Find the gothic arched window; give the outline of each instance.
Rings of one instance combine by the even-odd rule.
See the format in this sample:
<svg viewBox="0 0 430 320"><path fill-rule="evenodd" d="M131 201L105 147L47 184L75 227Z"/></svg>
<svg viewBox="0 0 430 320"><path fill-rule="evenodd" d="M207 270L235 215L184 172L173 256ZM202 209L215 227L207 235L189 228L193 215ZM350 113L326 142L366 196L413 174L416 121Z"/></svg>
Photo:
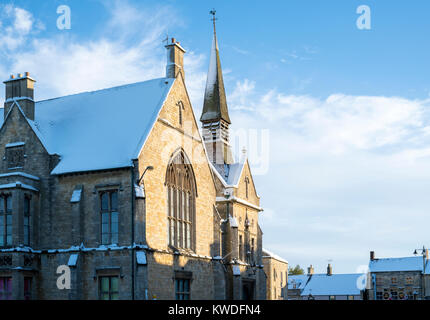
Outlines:
<svg viewBox="0 0 430 320"><path fill-rule="evenodd" d="M248 177L245 177L246 194L246 196L247 200L249 197L249 184L250 182Z"/></svg>
<svg viewBox="0 0 430 320"><path fill-rule="evenodd" d="M169 245L176 248L180 248L194 250L195 228L195 201L197 194L194 172L190 163L184 152L182 150L173 156L167 168L166 178L168 213L168 239Z"/></svg>

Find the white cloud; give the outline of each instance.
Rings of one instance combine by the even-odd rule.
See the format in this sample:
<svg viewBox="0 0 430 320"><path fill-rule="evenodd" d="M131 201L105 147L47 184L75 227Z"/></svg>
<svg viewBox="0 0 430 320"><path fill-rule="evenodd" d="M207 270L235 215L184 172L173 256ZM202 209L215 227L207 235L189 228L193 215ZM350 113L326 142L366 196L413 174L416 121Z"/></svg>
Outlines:
<svg viewBox="0 0 430 320"><path fill-rule="evenodd" d="M262 227L265 232L265 246L286 258L292 265L299 264L306 266L312 263L323 271L328 259L333 259L337 272L355 272L351 267L367 263L368 252L373 249L383 255L410 255L409 249L426 242L429 203L430 171L429 100L411 100L399 97L353 96L342 94L333 94L325 99L308 95L289 95L275 89L261 92L258 84L245 80L238 83L229 98L233 127L238 128L270 129L270 170L267 175L256 176L257 188L262 197L261 203L265 210L261 216Z"/></svg>
<svg viewBox="0 0 430 320"><path fill-rule="evenodd" d="M96 40L80 41L74 34L60 31L55 36L45 37L41 34L36 34L32 31L37 23L35 18L28 12L18 7L8 6L3 7L2 14L7 16L11 19L5 29L10 31L0 36L0 45L5 47L3 54L5 58L0 67L0 71L7 69L14 73L28 71L38 80L36 95L36 99L41 99L80 92L88 91L165 76L166 56L162 41L169 27L178 23L173 11L164 6L159 6L152 8L133 6L126 1L116 1L103 2L111 16L102 32ZM191 61L191 71L202 61L202 57L191 52L188 56L186 61ZM129 28L138 24L140 28ZM1 73L4 79L7 74Z"/></svg>

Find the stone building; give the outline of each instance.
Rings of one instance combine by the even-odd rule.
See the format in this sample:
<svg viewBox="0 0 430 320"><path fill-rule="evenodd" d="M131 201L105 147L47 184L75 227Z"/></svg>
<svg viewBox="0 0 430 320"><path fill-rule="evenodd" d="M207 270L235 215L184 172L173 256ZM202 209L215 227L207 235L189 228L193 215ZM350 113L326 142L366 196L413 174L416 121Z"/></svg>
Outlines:
<svg viewBox="0 0 430 320"><path fill-rule="evenodd" d="M286 300L288 294L287 290L288 276L288 261L271 252L266 249L263 249L263 260L264 270L267 277L266 282L266 290L267 300Z"/></svg>
<svg viewBox="0 0 430 320"><path fill-rule="evenodd" d="M370 252L369 273L369 299L374 300L420 300L430 298L429 266L429 262L428 250L425 250L422 256L417 256L394 258L376 258L374 251Z"/></svg>
<svg viewBox="0 0 430 320"><path fill-rule="evenodd" d="M167 46L167 60L166 77L128 85L41 101L34 101L35 80L27 73L5 80L6 96L0 131L0 149L3 155L0 165L0 299L266 299L265 278L262 263L262 232L258 223L259 214L262 210L246 155L239 162L235 162L229 144L229 128L231 124L225 95L217 40L214 34L202 119L203 133L200 132L186 88L183 61L185 51L174 38Z"/></svg>

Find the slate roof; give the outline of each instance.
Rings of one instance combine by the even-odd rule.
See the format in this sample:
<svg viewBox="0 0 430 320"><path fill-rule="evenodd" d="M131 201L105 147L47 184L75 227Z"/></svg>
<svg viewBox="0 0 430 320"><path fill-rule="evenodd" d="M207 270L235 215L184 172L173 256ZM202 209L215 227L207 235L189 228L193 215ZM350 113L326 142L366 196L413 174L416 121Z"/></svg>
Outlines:
<svg viewBox="0 0 430 320"><path fill-rule="evenodd" d="M62 161L53 169L52 174L59 174L127 167L132 166L132 160L137 158L168 95L175 79L171 78L161 78L92 92L88 92L47 100L36 102L35 111L35 121L27 120L50 154L59 154Z"/></svg>
<svg viewBox="0 0 430 320"><path fill-rule="evenodd" d="M314 274L309 281L302 292L302 296L306 296L310 294L314 296L329 295L360 295L361 290L358 288L357 283L358 278L364 274L334 274L330 276L326 274Z"/></svg>
<svg viewBox="0 0 430 320"><path fill-rule="evenodd" d="M221 65L218 44L215 32L214 35L211 52L209 68L204 99L203 111L200 120L203 122L216 121L223 120L230 124L231 122L229 116L224 85Z"/></svg>
<svg viewBox="0 0 430 320"><path fill-rule="evenodd" d="M390 272L411 271L418 271L423 272L423 256L414 256L412 257L388 258L374 259L369 262L369 266L370 272ZM426 274L428 274L430 270L429 264L427 260L426 265Z"/></svg>
<svg viewBox="0 0 430 320"><path fill-rule="evenodd" d="M294 289L294 283L296 283L296 289L302 289L301 296L307 296L311 294L314 296L345 295L360 295L360 290L357 285L357 281L362 274L334 274L330 276L326 274L313 274L312 276L306 275L294 275L288 277L288 289Z"/></svg>

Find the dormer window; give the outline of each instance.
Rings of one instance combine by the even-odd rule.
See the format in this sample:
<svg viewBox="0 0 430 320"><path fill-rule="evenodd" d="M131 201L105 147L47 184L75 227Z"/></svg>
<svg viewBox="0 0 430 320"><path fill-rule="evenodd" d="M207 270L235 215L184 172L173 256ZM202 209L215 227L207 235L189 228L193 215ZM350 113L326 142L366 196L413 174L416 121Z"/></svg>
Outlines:
<svg viewBox="0 0 430 320"><path fill-rule="evenodd" d="M6 145L6 152L5 159L7 162L7 168L10 169L16 169L24 167L25 149L24 151L25 143L23 142L17 142L15 143L11 143Z"/></svg>

